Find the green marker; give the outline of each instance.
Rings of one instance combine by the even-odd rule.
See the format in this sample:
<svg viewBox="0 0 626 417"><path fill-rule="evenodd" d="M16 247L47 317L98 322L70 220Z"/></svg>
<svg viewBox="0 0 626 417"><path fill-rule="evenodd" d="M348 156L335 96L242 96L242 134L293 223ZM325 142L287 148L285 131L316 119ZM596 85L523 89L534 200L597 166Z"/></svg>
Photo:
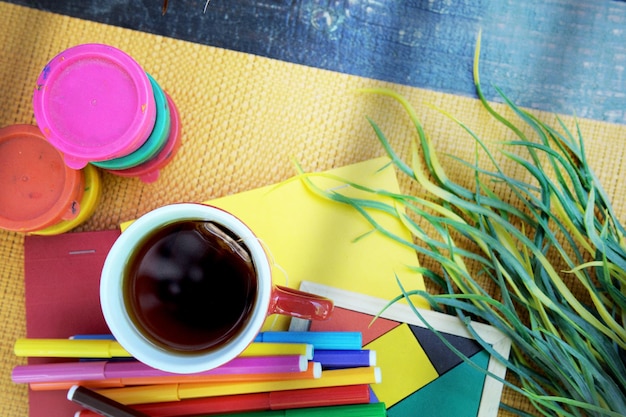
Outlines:
<svg viewBox="0 0 626 417"><path fill-rule="evenodd" d="M362 404L354 405L332 406L317 407L296 409L276 410L268 411L225 414L206 416L202 417L386 417L386 411L385 403L380 402L378 403Z"/></svg>

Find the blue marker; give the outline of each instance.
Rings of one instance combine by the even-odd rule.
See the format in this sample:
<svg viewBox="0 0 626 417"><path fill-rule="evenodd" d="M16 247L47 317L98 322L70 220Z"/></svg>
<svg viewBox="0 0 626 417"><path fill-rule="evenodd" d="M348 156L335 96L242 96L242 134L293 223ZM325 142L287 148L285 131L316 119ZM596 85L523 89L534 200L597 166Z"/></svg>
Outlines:
<svg viewBox="0 0 626 417"><path fill-rule="evenodd" d="M115 340L115 337L111 334L79 334L77 335L71 336L70 339L75 340Z"/></svg>
<svg viewBox="0 0 626 417"><path fill-rule="evenodd" d="M338 369L360 367L376 366L376 352L372 350L319 350L315 349L314 352L313 361L321 364L323 369Z"/></svg>
<svg viewBox="0 0 626 417"><path fill-rule="evenodd" d="M259 342L282 343L301 343L313 345L314 350L362 350L362 334L359 332L320 332L298 331L279 331L277 332L261 332L254 341Z"/></svg>

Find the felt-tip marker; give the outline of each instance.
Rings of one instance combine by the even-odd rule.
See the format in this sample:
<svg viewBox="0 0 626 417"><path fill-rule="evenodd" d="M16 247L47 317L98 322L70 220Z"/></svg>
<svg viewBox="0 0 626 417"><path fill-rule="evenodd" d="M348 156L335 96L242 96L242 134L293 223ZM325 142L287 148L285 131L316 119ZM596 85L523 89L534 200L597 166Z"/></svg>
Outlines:
<svg viewBox="0 0 626 417"><path fill-rule="evenodd" d="M96 339L43 339L21 338L14 345L14 352L16 356L25 357L47 357L70 358L99 358L106 359L118 357L132 357L116 340ZM265 356L288 355L303 355L312 360L313 352L312 344L294 343L251 343L239 356Z"/></svg>
<svg viewBox="0 0 626 417"><path fill-rule="evenodd" d="M345 332L331 331L323 332L301 331L279 331L273 332L272 331L259 333L254 342L287 343L303 343L313 345L315 350L321 349L334 350L360 350L362 347L362 334L359 332Z"/></svg>
<svg viewBox="0 0 626 417"><path fill-rule="evenodd" d="M110 399L84 387L76 385L69 389L67 395L68 400L75 402L85 408L93 411L105 417L148 417L150 416Z"/></svg>
<svg viewBox="0 0 626 417"><path fill-rule="evenodd" d="M344 368L359 367L376 366L376 351L372 350L319 350L315 349L314 352L313 361L321 363L323 369Z"/></svg>
<svg viewBox="0 0 626 417"><path fill-rule="evenodd" d="M183 399L219 396L302 389L381 383L382 378L381 371L378 367L368 367L366 368L352 368L323 371L321 377L317 379L312 379L273 381L262 381L219 383L188 383L138 386L132 387L104 389L97 391L104 395L117 401L129 405L156 402L177 401Z"/></svg>
<svg viewBox="0 0 626 417"><path fill-rule="evenodd" d="M286 409L329 406L364 404L370 403L370 385L364 384L346 386L291 390L265 393L259 393L186 399L180 401L138 404L131 407L152 417L169 417L254 411L282 410ZM88 410L83 410L75 417L99 417L99 415Z"/></svg>
<svg viewBox="0 0 626 417"><path fill-rule="evenodd" d="M116 341L99 339L95 340L51 339L31 339L23 338L17 340L14 346L14 352L16 356L37 357L88 358L101 358L128 357L132 356Z"/></svg>
<svg viewBox="0 0 626 417"><path fill-rule="evenodd" d="M385 417L387 413L385 403L379 402L377 403L322 407L280 410L260 412L231 413L225 414L214 414L210 417ZM207 415L198 417L209 417Z"/></svg>
<svg viewBox="0 0 626 417"><path fill-rule="evenodd" d="M154 385L216 383L254 382L271 381L291 381L303 379L311 379L320 378L322 373L322 368L320 364L315 362L308 362L308 368L304 371L292 372L283 372L260 374L225 374L219 375L177 374L157 376L139 376L133 377L111 378L100 380L72 380L48 382L37 382L28 384L33 391L56 390L66 390L72 386L78 384L93 389L129 387L135 386Z"/></svg>
<svg viewBox="0 0 626 417"><path fill-rule="evenodd" d="M14 367L12 374L12 380L16 383L35 383L69 381L95 381L116 378L124 379L129 378L167 377L177 375L159 370L135 360L120 362L101 361L93 362L74 362L22 365ZM186 375L193 376L246 375L277 373L305 372L308 367L308 362L304 356L300 355L288 356L238 357L219 367L207 371Z"/></svg>

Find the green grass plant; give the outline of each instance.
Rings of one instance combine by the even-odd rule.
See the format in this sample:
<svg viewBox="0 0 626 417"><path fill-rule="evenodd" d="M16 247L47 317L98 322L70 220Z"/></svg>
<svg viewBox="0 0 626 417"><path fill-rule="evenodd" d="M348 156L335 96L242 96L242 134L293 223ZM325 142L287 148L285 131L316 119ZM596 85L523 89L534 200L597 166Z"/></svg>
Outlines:
<svg viewBox="0 0 626 417"><path fill-rule="evenodd" d="M624 229L586 158L583 136L577 124L572 131L557 117L555 127L547 124L531 113L517 106L498 90L504 102L517 118L515 122L494 110L483 95L478 72L479 45L476 50L474 79L478 97L495 122L505 125L515 137L503 144L502 156L529 173L530 181L508 176L484 140L461 121L440 109L451 121L461 127L475 146L474 161L456 160L472 172L472 187L467 187L450 180L412 104L391 89L371 89L362 91L389 97L403 107L415 129L410 159L407 163L396 153L383 131L374 120L368 119L376 136L400 174L406 176L426 193L426 197L367 188L340 178L335 179L363 192L357 197L343 193L341 187L328 191L315 187L314 174L306 174L299 168L304 180L312 190L326 198L351 206L370 222L373 231L384 234L414 249L422 259L429 258L431 267L416 266L415 270L435 284L439 291L429 293L399 286L399 296L390 303L404 299L419 313L413 302L416 296L426 299L434 309L457 315L485 348L489 347L472 328L472 322L481 321L496 327L513 341L510 358L500 358L512 377L502 382L528 399L538 414L565 416L626 416L626 249ZM391 233L379 224L371 214L372 209L399 218L415 239L407 240ZM489 168L478 163L480 155L487 157ZM503 404L503 408L521 415L526 413ZM508 190L506 199L501 197L503 187ZM368 194L386 197L368 199Z"/></svg>

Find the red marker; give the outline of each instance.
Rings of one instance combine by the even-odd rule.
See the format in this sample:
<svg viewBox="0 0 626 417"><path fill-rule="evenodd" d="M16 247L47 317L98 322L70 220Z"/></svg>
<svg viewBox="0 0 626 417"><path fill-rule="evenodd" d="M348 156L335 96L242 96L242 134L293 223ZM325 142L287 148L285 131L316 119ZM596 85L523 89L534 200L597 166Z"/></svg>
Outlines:
<svg viewBox="0 0 626 417"><path fill-rule="evenodd" d="M218 397L201 398L170 402L134 405L129 407L151 417L173 417L181 415L205 415L222 413L289 409L324 406L359 404L370 403L370 392L369 385L354 385L350 386L305 389L265 393L246 394ZM79 412L76 417L99 417L99 415L87 410Z"/></svg>

